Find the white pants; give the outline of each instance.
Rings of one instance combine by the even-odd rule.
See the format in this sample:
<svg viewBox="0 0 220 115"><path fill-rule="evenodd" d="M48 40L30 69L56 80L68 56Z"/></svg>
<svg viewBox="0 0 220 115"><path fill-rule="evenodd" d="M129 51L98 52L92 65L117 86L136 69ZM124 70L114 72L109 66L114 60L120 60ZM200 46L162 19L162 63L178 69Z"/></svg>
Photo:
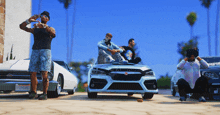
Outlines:
<svg viewBox="0 0 220 115"><path fill-rule="evenodd" d="M120 61L124 61L125 59L121 56L120 52L119 54L118 52L113 55L108 55L110 54L106 53L106 51L102 49L99 49L98 64L104 64L113 60L116 60L120 62Z"/></svg>

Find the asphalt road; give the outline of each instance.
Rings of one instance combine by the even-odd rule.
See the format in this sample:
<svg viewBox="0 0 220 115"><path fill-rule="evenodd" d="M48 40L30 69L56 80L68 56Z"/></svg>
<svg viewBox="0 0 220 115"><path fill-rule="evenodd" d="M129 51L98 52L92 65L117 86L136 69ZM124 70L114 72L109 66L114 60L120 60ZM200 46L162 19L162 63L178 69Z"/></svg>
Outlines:
<svg viewBox="0 0 220 115"><path fill-rule="evenodd" d="M143 102L139 102L136 100L141 99L141 94L135 94L131 97L129 97L125 94L108 94L102 93L98 94L98 98L94 99L90 99L87 97L87 93L83 92L83 93L78 92L73 95L68 95L67 93L63 93L57 98L50 98L47 100L38 100L36 99L32 100L28 99L28 93L20 93L0 94L0 115L10 115L14 114L18 115L20 114L25 115L34 114L49 115L47 114L60 115L70 115L75 114L73 115L82 114L101 114L106 115L111 114L124 114L133 115L135 114L140 115L144 114L145 115L161 115L159 114L168 115L195 115L199 114L204 115L216 115L220 114L220 101L214 101L214 100L203 103L193 99L189 99L185 102L180 102L178 96L174 97L170 95L170 90L159 90L159 94L154 95L153 99L149 100L143 100Z"/></svg>

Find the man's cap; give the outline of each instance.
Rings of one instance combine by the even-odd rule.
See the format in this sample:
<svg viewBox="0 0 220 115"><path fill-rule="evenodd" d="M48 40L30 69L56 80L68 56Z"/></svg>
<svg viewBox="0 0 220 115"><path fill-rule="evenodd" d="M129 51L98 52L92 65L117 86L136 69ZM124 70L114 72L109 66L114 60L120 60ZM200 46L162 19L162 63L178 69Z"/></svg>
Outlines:
<svg viewBox="0 0 220 115"><path fill-rule="evenodd" d="M42 15L46 15L50 20L49 12L45 11L40 14Z"/></svg>

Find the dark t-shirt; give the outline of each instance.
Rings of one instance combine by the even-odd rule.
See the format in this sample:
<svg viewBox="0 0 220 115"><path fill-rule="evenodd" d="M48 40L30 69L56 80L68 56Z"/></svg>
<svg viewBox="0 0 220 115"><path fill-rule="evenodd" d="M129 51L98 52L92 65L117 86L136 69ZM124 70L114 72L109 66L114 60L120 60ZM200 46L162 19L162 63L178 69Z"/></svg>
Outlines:
<svg viewBox="0 0 220 115"><path fill-rule="evenodd" d="M129 61L134 60L135 56L135 51L133 50L134 49L127 46L121 46L126 50L121 53L121 54L125 59Z"/></svg>
<svg viewBox="0 0 220 115"><path fill-rule="evenodd" d="M50 38L50 36L48 32L47 32L45 28L35 28L34 31L33 35L34 33L34 43L32 47L33 50L44 49L51 49L51 42L53 38Z"/></svg>

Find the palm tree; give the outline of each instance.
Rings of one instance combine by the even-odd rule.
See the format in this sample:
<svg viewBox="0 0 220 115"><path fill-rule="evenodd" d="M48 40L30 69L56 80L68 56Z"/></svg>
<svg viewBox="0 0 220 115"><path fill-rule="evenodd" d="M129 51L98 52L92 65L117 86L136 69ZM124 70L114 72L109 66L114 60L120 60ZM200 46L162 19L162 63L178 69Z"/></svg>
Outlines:
<svg viewBox="0 0 220 115"><path fill-rule="evenodd" d="M207 27L208 41L208 46L209 52L209 56L211 56L211 43L210 32L209 25L210 27L209 14L209 8L211 4L212 1L215 1L213 0L199 0L201 1L203 6L206 8L207 8Z"/></svg>
<svg viewBox="0 0 220 115"><path fill-rule="evenodd" d="M219 13L220 1L218 0L217 7L216 21L216 25L215 29L216 27L215 32L215 54L217 57L218 53L218 27L219 17Z"/></svg>
<svg viewBox="0 0 220 115"><path fill-rule="evenodd" d="M68 8L72 1L73 0L59 0L59 2L64 3L64 6L66 10L66 35L67 41L66 39L67 51L67 63L69 63L69 59L70 61L69 56L69 41L68 28L69 28L68 25Z"/></svg>
<svg viewBox="0 0 220 115"><path fill-rule="evenodd" d="M191 38L190 36L191 40L193 36L193 26L197 18L197 16L195 12L192 12L188 14L186 19L187 19L188 22L191 27Z"/></svg>
<svg viewBox="0 0 220 115"><path fill-rule="evenodd" d="M38 14L42 13L41 12L42 0L39 0L38 9Z"/></svg>
<svg viewBox="0 0 220 115"><path fill-rule="evenodd" d="M76 0L74 0L74 4L73 2L74 6L73 16L72 23L72 28L71 41L71 45L70 49L71 47L70 52L70 59L73 59L72 58L72 54L73 50L72 52L73 48L73 45L74 33L75 20L76 10ZM70 60L70 61L71 61L72 60Z"/></svg>

